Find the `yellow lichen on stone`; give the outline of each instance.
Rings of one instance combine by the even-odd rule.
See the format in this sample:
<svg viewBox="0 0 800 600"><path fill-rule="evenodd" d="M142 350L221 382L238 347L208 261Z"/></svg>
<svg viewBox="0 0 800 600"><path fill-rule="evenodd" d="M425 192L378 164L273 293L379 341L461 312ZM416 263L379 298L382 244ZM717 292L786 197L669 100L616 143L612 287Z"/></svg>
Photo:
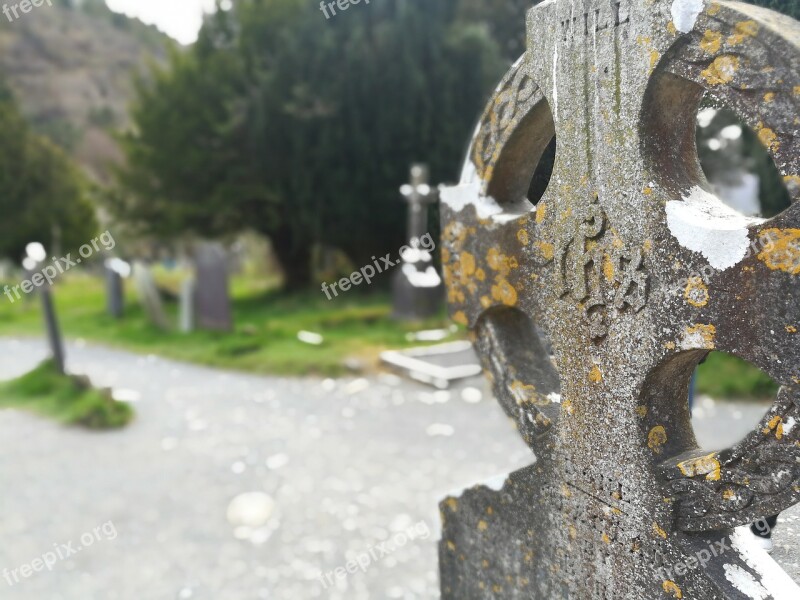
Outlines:
<svg viewBox="0 0 800 600"><path fill-rule="evenodd" d="M728 38L728 44L735 46L744 43L749 38L754 38L757 34L759 29L758 22L751 20L739 22L735 26L735 33Z"/></svg>
<svg viewBox="0 0 800 600"><path fill-rule="evenodd" d="M681 462L677 466L683 475L687 477L693 477L701 475L705 475L707 480L714 481L718 481L720 478L721 465L718 459L718 453L711 453L711 454Z"/></svg>
<svg viewBox="0 0 800 600"><path fill-rule="evenodd" d="M479 531L486 531L488 528L488 524L485 520L480 520L478 523L477 527Z"/></svg>
<svg viewBox="0 0 800 600"><path fill-rule="evenodd" d="M508 256L499 252L496 248L491 248L487 253L486 261L490 269L499 272L501 276L506 276L514 269L518 268L519 264L516 258L512 256Z"/></svg>
<svg viewBox="0 0 800 600"><path fill-rule="evenodd" d="M493 299L507 306L516 306L518 298L516 289L505 279L501 279L496 285L492 286L491 293Z"/></svg>
<svg viewBox="0 0 800 600"><path fill-rule="evenodd" d="M764 95L764 101L768 103L773 103L777 95L773 92L769 92Z"/></svg>
<svg viewBox="0 0 800 600"><path fill-rule="evenodd" d="M535 220L537 224L541 224L545 220L547 207L546 204L540 202L536 207L536 215Z"/></svg>
<svg viewBox="0 0 800 600"><path fill-rule="evenodd" d="M670 594L674 598L679 600L683 598L683 595L680 587L674 582L670 580L665 580L662 585L664 592Z"/></svg>
<svg viewBox="0 0 800 600"><path fill-rule="evenodd" d="M453 552L456 550L456 546L452 541L448 540L447 543L447 547L449 551Z"/></svg>
<svg viewBox="0 0 800 600"><path fill-rule="evenodd" d="M664 426L659 425L652 428L648 435L648 446L654 453L659 454L662 452L662 446L667 442L667 436Z"/></svg>
<svg viewBox="0 0 800 600"><path fill-rule="evenodd" d="M781 416L777 415L769 421L769 422L767 427L763 429L763 434L768 435L774 431L775 433L776 439L781 440L783 437L784 430L783 429L783 420Z"/></svg>
<svg viewBox="0 0 800 600"><path fill-rule="evenodd" d="M615 268L614 263L611 256L610 257L608 254L604 255L603 268L603 272L606 280L610 283L614 282L615 274Z"/></svg>
<svg viewBox="0 0 800 600"><path fill-rule="evenodd" d="M458 509L458 500L456 499L451 497L446 500L446 504L449 509L455 513Z"/></svg>
<svg viewBox="0 0 800 600"><path fill-rule="evenodd" d="M476 268L476 264L474 256L468 252L463 252L461 255L460 266L460 270L463 278L468 278L474 275Z"/></svg>
<svg viewBox="0 0 800 600"><path fill-rule="evenodd" d="M691 305L699 308L704 307L708 304L710 298L708 288L701 277L691 277L688 281L684 294L685 300Z"/></svg>
<svg viewBox="0 0 800 600"><path fill-rule="evenodd" d="M673 21L670 21L667 26L667 29L670 34L674 36L678 34L677 29Z"/></svg>
<svg viewBox="0 0 800 600"><path fill-rule="evenodd" d="M647 416L648 412L648 408L643 405L639 405L641 406L637 406L636 411L637 415L641 418L645 418Z"/></svg>
<svg viewBox="0 0 800 600"><path fill-rule="evenodd" d="M720 32L712 30L707 30L705 33L703 38L700 43L700 47L706 52L713 55L718 53L721 49L722 35Z"/></svg>
<svg viewBox="0 0 800 600"><path fill-rule="evenodd" d="M653 194L653 189L651 186L647 186L643 189L643 193L645 196L649 196Z"/></svg>
<svg viewBox="0 0 800 600"><path fill-rule="evenodd" d="M716 327L712 324L697 324L686 328L682 344L683 349L715 349Z"/></svg>
<svg viewBox="0 0 800 600"><path fill-rule="evenodd" d="M663 539L667 539L667 534L655 521L652 525L653 531L654 533Z"/></svg>
<svg viewBox="0 0 800 600"><path fill-rule="evenodd" d="M769 150L775 152L780 149L780 143L774 130L768 127L765 127L763 123L760 123L758 129L758 137L762 144Z"/></svg>
<svg viewBox="0 0 800 600"><path fill-rule="evenodd" d="M798 331L797 327L793 325L787 325L785 328L786 332L792 334L796 334Z"/></svg>
<svg viewBox="0 0 800 600"><path fill-rule="evenodd" d="M652 72L656 67L661 57L660 51L656 50L652 50L650 54L650 71Z"/></svg>
<svg viewBox="0 0 800 600"><path fill-rule="evenodd" d="M517 233L517 238L521 245L526 246L529 244L529 237L528 232L524 229L520 229Z"/></svg>
<svg viewBox="0 0 800 600"><path fill-rule="evenodd" d="M595 365L589 372L589 380L593 383L600 383L603 379L603 375L599 367Z"/></svg>
<svg viewBox="0 0 800 600"><path fill-rule="evenodd" d="M562 402L562 410L571 416L574 412L574 410L571 399L567 399Z"/></svg>
<svg viewBox="0 0 800 600"><path fill-rule="evenodd" d="M602 540L605 544L610 545L611 541L608 535L604 532L601 537Z"/></svg>
<svg viewBox="0 0 800 600"><path fill-rule="evenodd" d="M546 260L553 260L555 252L554 246L547 242L540 241L535 244L537 249L540 256Z"/></svg>
<svg viewBox="0 0 800 600"><path fill-rule="evenodd" d="M719 2L712 2L709 7L706 13L710 16L715 16L720 12L721 8L721 6Z"/></svg>
<svg viewBox="0 0 800 600"><path fill-rule="evenodd" d="M795 187L800 188L800 176L796 175L788 175L783 178L785 184L789 187Z"/></svg>
<svg viewBox="0 0 800 600"><path fill-rule="evenodd" d="M735 498L736 497L736 493L732 489L728 488L723 491L723 498L724 500L729 501Z"/></svg>
<svg viewBox="0 0 800 600"><path fill-rule="evenodd" d="M794 275L800 274L800 229L779 229L775 228L763 231L761 236L765 236L772 242L756 257L771 270L779 270Z"/></svg>
<svg viewBox="0 0 800 600"><path fill-rule="evenodd" d="M461 325L466 326L468 325L468 319L464 311L457 311L452 317L453 321Z"/></svg>
<svg viewBox="0 0 800 600"><path fill-rule="evenodd" d="M537 395L535 386L531 384L526 384L518 380L512 382L509 388L517 403L517 404L521 405L526 403L530 403L536 399Z"/></svg>
<svg viewBox="0 0 800 600"><path fill-rule="evenodd" d="M486 277L485 271L483 269L479 268L475 270L475 278L480 281L484 281Z"/></svg>
<svg viewBox="0 0 800 600"><path fill-rule="evenodd" d="M491 299L487 296L482 296L480 299L481 306L485 309L485 308L489 308L493 304Z"/></svg>
<svg viewBox="0 0 800 600"><path fill-rule="evenodd" d="M730 83L733 79L740 66L740 57L731 55L723 55L716 58L710 66L700 73L710 86L717 86Z"/></svg>

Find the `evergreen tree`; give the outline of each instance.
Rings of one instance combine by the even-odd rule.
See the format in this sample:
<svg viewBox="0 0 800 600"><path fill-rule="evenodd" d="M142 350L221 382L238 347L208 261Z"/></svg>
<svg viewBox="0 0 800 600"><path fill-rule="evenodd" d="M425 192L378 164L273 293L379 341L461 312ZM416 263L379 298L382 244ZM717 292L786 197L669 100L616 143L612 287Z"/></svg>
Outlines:
<svg viewBox="0 0 800 600"><path fill-rule="evenodd" d="M219 11L205 23L199 42L185 54L173 53L167 69L154 71L148 83L140 82L133 118L136 128L122 139L129 165L120 175L123 191L112 203L118 214L149 232L167 236L187 232L214 237L251 228L270 237L292 288L309 282L311 246L322 243L342 248L357 265L372 261L370 256L394 251L405 242L405 207L398 192L413 161L429 162L434 181L455 180L476 116L505 67L495 44L481 28L461 26L456 17L457 0L377 0L326 20L317 5L301 0L239 0L231 11Z"/></svg>
<svg viewBox="0 0 800 600"><path fill-rule="evenodd" d="M18 263L23 256L25 245L36 240L53 252L74 249L91 240L96 233L97 225L94 209L88 195L87 183L78 169L63 152L48 140L31 132L20 112L8 87L0 80L0 190L0 212L3 216L0 226L0 256Z"/></svg>

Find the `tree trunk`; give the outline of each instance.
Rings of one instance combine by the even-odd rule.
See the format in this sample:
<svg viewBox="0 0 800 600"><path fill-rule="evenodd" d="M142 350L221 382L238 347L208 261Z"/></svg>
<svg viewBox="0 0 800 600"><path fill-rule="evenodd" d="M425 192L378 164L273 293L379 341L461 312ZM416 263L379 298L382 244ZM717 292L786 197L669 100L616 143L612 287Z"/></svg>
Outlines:
<svg viewBox="0 0 800 600"><path fill-rule="evenodd" d="M295 291L308 288L311 284L312 273L311 264L311 251L308 245L297 243L288 231L283 231L271 237L273 243L274 251L284 275L284 291Z"/></svg>

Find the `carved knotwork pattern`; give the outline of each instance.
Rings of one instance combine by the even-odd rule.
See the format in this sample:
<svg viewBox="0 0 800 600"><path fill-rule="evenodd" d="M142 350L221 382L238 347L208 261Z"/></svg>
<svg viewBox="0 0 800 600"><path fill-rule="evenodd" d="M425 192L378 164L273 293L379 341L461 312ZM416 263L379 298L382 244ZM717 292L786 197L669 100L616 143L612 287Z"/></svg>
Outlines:
<svg viewBox="0 0 800 600"><path fill-rule="evenodd" d="M471 158L479 173L486 180L490 179L491 171L499 157L497 149L502 147L521 119L542 95L540 89L522 67L525 61L519 61L501 83L493 100L483 115L474 141Z"/></svg>

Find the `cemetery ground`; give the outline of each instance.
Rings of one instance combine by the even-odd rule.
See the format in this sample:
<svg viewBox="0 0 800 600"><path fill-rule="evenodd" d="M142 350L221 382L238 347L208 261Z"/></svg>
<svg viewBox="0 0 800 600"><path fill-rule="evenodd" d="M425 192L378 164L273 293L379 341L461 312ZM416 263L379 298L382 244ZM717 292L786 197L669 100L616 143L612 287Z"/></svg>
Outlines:
<svg viewBox="0 0 800 600"><path fill-rule="evenodd" d="M8 600L52 598L91 600L189 599L194 600L418 599L438 597L437 543L440 537L437 503L449 493L529 464L532 456L490 394L484 378L475 378L442 393L388 374L334 379L263 376L230 372L81 343L69 343L66 351L68 369L88 374L96 383L136 392L137 419L123 430L95 434L63 427L18 411L0 411L0 433L9 448L24 448L10 460L0 461L0 481L15 493L4 494L0 512L0 568L11 571L64 544L83 548L46 569L12 583L0 578L0 597ZM695 426L703 447L727 445L742 436L763 413L766 404L714 402L704 397L697 402ZM42 340L0 338L0 381L24 374L45 358L47 350ZM775 559L796 578L800 575L796 543L800 520L797 507L784 514L775 535ZM322 575L422 524L428 533L389 550L384 546L364 572L358 569L326 586ZM81 544L87 533L110 522L118 535Z"/></svg>
<svg viewBox="0 0 800 600"><path fill-rule="evenodd" d="M421 344L407 340L407 334L417 330L450 327L444 313L427 321L405 324L392 320L389 293L363 295L356 291L330 302L316 289L294 294L283 294L274 290L275 281L242 277L232 277L231 290L234 314L234 330L229 333L198 330L187 334L178 331L178 302L165 297L168 317L173 326L169 331L161 331L149 323L139 304L131 281L126 282L126 310L124 318L117 320L106 314L103 280L78 273L63 277L53 289L56 308L65 337L96 341L141 353L152 354L208 365L252 372L288 375L338 375L355 370L369 370L375 365L380 351ZM38 302L0 303L0 335L43 335L43 327ZM299 341L297 335L302 330L323 335L323 343L317 346ZM160 287L178 293L180 284L164 276L158 278Z"/></svg>
<svg viewBox="0 0 800 600"><path fill-rule="evenodd" d="M234 330L229 333L198 331L186 334L177 330L178 301L166 302L166 309L173 329L164 332L151 325L139 305L131 281L126 284L126 311L123 319L115 320L106 313L103 280L83 273L71 273L61 279L53 289L57 312L66 338L93 341L143 354L151 354L206 365L264 374L335 376L355 372L375 372L380 351L425 345L406 338L410 332L451 326L444 313L425 322L401 323L391 319L390 294L372 291L364 295L357 291L330 302L317 290L283 295L275 291L275 281L243 276L232 277L231 290L234 315ZM760 399L773 398L777 387L763 373L734 357L713 353L699 371L698 391L716 398ZM29 302L0 303L0 335L42 336L43 328L38 302L32 297ZM299 331L309 331L323 335L323 344L316 346L298 341ZM158 278L162 288L172 289L176 295L181 285L163 273ZM463 330L458 330L447 341L465 337Z"/></svg>
<svg viewBox="0 0 800 600"><path fill-rule="evenodd" d="M96 389L86 377L73 375L64 375L60 373L52 360L48 359L32 370L11 381L0 383L0 408L16 408L32 411L52 418L67 425L78 425L92 429L110 429L125 426L133 417L133 410L128 404L115 400L110 389Z"/></svg>

